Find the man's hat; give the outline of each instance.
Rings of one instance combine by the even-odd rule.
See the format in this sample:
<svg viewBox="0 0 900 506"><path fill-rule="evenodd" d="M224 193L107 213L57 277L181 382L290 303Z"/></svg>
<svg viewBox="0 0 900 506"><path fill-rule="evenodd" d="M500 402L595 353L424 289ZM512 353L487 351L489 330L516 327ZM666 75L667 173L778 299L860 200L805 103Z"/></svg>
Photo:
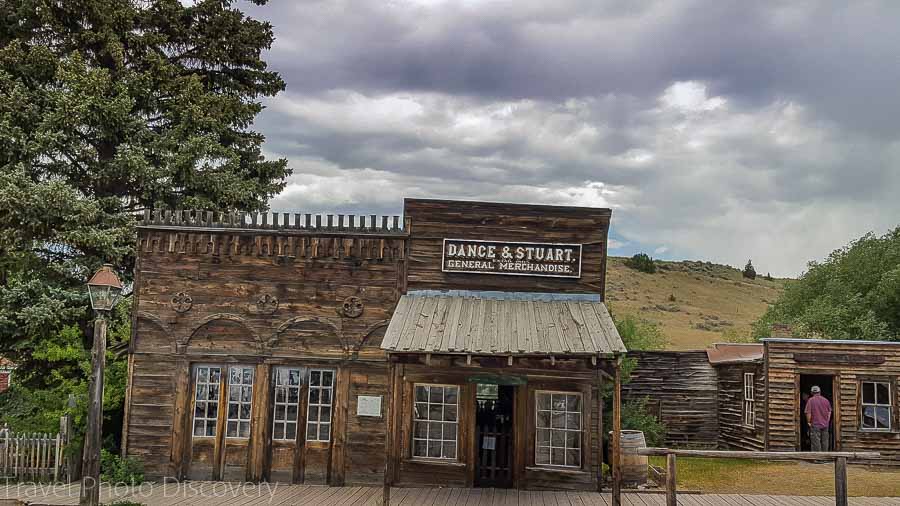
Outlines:
<svg viewBox="0 0 900 506"><path fill-rule="evenodd" d="M818 386L814 386L811 388L811 392L814 393L820 393L821 391L820 387Z"/></svg>

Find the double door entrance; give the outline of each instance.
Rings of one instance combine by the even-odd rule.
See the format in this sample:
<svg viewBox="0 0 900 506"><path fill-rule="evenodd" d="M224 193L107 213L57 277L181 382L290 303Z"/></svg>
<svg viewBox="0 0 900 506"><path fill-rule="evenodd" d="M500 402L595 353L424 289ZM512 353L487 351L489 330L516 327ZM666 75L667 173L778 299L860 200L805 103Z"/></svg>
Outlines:
<svg viewBox="0 0 900 506"><path fill-rule="evenodd" d="M514 410L515 386L479 384L476 391L475 430L477 452L475 466L475 485L481 487L490 487L507 488L513 485L514 439Z"/></svg>
<svg viewBox="0 0 900 506"><path fill-rule="evenodd" d="M241 481L247 479L252 454L262 455L265 462L264 473L270 481L295 482L311 477L313 482L324 481L328 470L315 468L307 470L303 466L307 448L312 445L313 451L328 452L330 444L336 373L334 369L299 366L284 366L224 364L195 364L192 368L192 383L189 466L187 475L189 479Z"/></svg>

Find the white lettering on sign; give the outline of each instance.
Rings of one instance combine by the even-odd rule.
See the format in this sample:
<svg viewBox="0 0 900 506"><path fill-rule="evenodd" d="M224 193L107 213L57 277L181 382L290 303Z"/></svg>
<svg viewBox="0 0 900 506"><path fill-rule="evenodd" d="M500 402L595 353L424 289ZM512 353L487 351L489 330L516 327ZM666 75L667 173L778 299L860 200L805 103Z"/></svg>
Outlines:
<svg viewBox="0 0 900 506"><path fill-rule="evenodd" d="M581 274L582 244L551 244L452 239L444 239L442 266L443 272L521 275L579 278Z"/></svg>
<svg viewBox="0 0 900 506"><path fill-rule="evenodd" d="M357 416L381 417L381 412L382 396L369 396L359 395L357 398Z"/></svg>

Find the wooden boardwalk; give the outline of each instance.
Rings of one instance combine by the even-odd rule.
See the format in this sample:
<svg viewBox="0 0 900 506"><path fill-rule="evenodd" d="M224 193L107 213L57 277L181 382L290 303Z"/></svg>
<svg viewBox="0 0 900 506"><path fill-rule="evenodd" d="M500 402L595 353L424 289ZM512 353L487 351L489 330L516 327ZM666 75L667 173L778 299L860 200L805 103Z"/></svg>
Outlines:
<svg viewBox="0 0 900 506"><path fill-rule="evenodd" d="M135 488L103 488L101 497L103 504L125 499L151 506L294 506L376 506L381 504L382 489L374 487L333 487L300 485L250 484L215 482L186 482L178 484L148 484ZM611 506L610 495L587 492L546 492L491 489L427 488L394 488L391 497L391 504L397 506ZM834 498L827 497L742 495L732 494L680 494L678 503L687 506L818 506L834 505ZM78 485L61 486L9 485L0 487L0 505L13 504L12 499L28 505L76 505L78 501ZM665 495L649 493L625 493L622 502L628 506L665 506ZM867 506L900 506L900 498L850 498L850 505Z"/></svg>

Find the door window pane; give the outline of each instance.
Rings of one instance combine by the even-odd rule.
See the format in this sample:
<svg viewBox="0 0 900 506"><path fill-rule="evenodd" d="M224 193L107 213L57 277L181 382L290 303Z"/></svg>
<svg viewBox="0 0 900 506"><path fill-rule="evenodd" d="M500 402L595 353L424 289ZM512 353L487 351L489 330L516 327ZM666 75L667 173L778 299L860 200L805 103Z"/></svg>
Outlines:
<svg viewBox="0 0 900 506"><path fill-rule="evenodd" d="M226 429L226 438L250 438L250 421L252 409L252 399L254 372L254 368L246 366L231 366L229 374L229 394L228 415Z"/></svg>
<svg viewBox="0 0 900 506"><path fill-rule="evenodd" d="M193 427L193 436L198 437L204 437L215 436L218 411L220 368L211 366L196 366L195 371L195 403Z"/></svg>
<svg viewBox="0 0 900 506"><path fill-rule="evenodd" d="M275 397L273 419L273 440L288 440L292 441L296 439L296 425L298 417L299 395L301 384L301 370L296 368L277 367L274 371L274 387Z"/></svg>
<svg viewBox="0 0 900 506"><path fill-rule="evenodd" d="M334 380L335 376L333 370L310 370L310 377L306 441L330 441L330 434L331 411L333 399Z"/></svg>

